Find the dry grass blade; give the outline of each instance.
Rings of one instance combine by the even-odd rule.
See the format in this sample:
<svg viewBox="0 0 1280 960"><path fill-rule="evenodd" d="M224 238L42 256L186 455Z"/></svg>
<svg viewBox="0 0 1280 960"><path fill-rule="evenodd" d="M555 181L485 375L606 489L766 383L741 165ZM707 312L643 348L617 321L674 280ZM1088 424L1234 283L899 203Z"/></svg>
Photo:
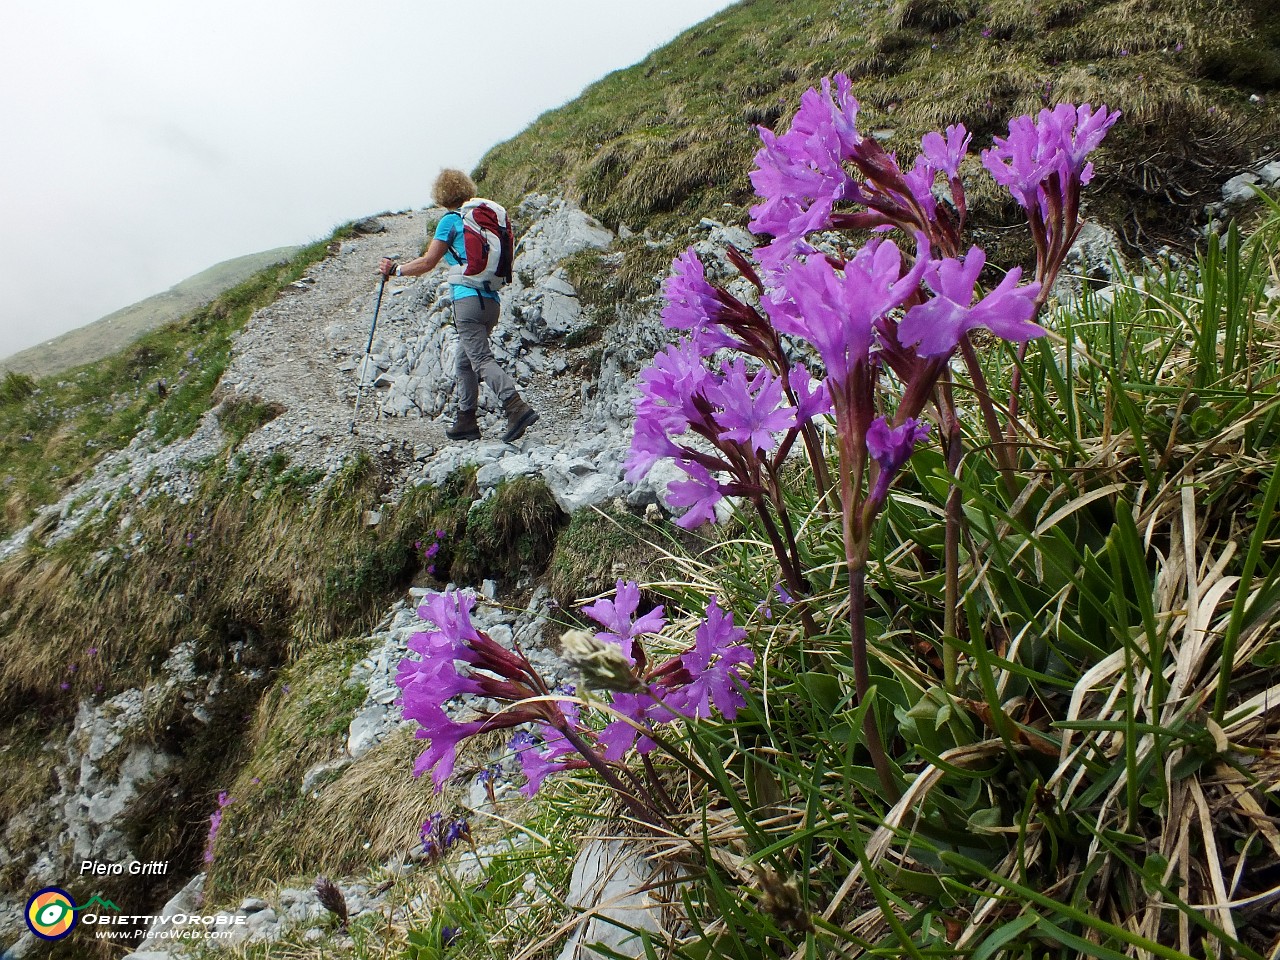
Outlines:
<svg viewBox="0 0 1280 960"><path fill-rule="evenodd" d="M1239 939L1231 910L1223 905L1230 901L1222 870L1222 863L1215 828L1203 790L1199 783L1193 781L1190 785L1190 794L1200 825L1203 844L1202 856L1218 906L1212 907L1199 907L1216 914L1218 924L1235 940ZM1228 949L1224 943L1224 949Z"/></svg>

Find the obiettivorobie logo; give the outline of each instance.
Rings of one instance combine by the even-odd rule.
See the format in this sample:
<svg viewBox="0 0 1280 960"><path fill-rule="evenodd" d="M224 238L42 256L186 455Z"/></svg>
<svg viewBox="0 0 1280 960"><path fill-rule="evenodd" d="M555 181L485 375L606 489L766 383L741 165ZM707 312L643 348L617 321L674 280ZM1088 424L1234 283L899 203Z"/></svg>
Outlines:
<svg viewBox="0 0 1280 960"><path fill-rule="evenodd" d="M36 937L49 941L61 941L79 927L86 927L95 939L137 941L166 940L211 940L233 937L237 928L247 927L247 917L242 914L211 914L179 912L159 915L141 914L126 914L113 902L99 895L95 895L78 907L69 892L59 887L46 887L34 894L28 902L25 917L28 927Z"/></svg>
<svg viewBox="0 0 1280 960"><path fill-rule="evenodd" d="M76 926L77 914L92 907L119 912L120 908L110 901L96 895L84 904L76 907L71 895L61 888L48 887L39 891L29 899L25 916L28 927L35 936L45 940L56 941L68 936Z"/></svg>

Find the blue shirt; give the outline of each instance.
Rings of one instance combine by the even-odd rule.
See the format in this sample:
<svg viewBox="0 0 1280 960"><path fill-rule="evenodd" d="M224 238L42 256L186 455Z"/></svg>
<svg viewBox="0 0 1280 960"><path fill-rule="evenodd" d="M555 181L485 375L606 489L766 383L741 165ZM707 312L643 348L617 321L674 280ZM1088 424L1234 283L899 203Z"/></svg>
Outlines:
<svg viewBox="0 0 1280 960"><path fill-rule="evenodd" d="M446 244L445 262L453 267L466 263L463 222L460 214L456 211L449 211L438 222L433 238ZM482 296L496 301L500 299L496 293L481 290L465 285L451 284L453 297L455 301L469 297Z"/></svg>

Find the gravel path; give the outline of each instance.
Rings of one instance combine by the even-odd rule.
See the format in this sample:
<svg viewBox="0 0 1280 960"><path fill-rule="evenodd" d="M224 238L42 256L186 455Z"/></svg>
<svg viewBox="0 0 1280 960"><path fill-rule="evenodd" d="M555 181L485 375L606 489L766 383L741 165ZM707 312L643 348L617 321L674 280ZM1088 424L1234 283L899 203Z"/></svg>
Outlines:
<svg viewBox="0 0 1280 960"><path fill-rule="evenodd" d="M405 260L419 254L436 217L423 211L377 217L386 230L342 241L340 251L322 262L277 301L254 315L240 336L221 386L226 393L280 404L287 412L243 444L248 453L294 445L303 461L357 447L393 445L415 451L419 459L450 443L443 434L449 418L377 417L378 398L369 390L361 400L355 436L350 431L356 401L358 369L352 367L366 351L377 295L376 265L381 257L394 254ZM578 378L571 373L537 374L519 386L526 399L538 409L542 419L525 436L547 444L579 434L583 428ZM391 279L386 283L374 338L391 342L408 334L398 300L411 298L416 284L430 284L437 278ZM492 437L494 421L492 417L486 435ZM501 325L511 322L505 311Z"/></svg>

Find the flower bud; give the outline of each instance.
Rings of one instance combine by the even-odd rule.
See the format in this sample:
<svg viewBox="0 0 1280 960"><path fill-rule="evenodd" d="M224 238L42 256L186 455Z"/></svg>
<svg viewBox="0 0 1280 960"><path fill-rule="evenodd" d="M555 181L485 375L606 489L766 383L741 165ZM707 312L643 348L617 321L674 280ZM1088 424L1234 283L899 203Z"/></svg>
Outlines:
<svg viewBox="0 0 1280 960"><path fill-rule="evenodd" d="M586 687L619 692L633 692L641 689L642 684L619 646L599 639L591 633L581 630L567 630L561 637L561 653L566 662L579 671Z"/></svg>

